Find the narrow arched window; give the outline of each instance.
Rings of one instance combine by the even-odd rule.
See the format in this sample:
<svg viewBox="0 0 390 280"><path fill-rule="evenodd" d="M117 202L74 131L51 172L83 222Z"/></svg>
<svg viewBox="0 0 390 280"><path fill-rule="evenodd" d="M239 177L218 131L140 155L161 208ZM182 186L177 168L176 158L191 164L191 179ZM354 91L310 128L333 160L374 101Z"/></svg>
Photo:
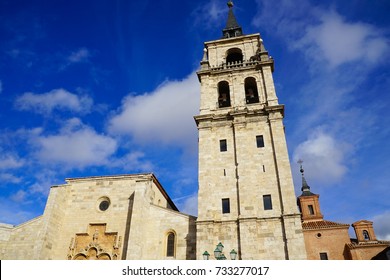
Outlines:
<svg viewBox="0 0 390 280"><path fill-rule="evenodd" d="M369 234L367 230L363 230L363 234L364 240L370 240Z"/></svg>
<svg viewBox="0 0 390 280"><path fill-rule="evenodd" d="M228 107L232 106L231 105L230 96L230 92L229 83L226 81L222 81L218 83L218 104L219 108Z"/></svg>
<svg viewBox="0 0 390 280"><path fill-rule="evenodd" d="M245 79L245 93L246 103L248 104L257 103L259 102L259 98L257 86L256 79L252 77L249 77Z"/></svg>
<svg viewBox="0 0 390 280"><path fill-rule="evenodd" d="M232 48L234 49L229 49L227 53L226 59L226 63L228 66L231 65L235 65L241 63L242 63L243 59L243 55L241 49L237 48Z"/></svg>
<svg viewBox="0 0 390 280"><path fill-rule="evenodd" d="M175 234L172 232L170 232L167 237L167 245L166 256L169 257L174 257L175 251Z"/></svg>

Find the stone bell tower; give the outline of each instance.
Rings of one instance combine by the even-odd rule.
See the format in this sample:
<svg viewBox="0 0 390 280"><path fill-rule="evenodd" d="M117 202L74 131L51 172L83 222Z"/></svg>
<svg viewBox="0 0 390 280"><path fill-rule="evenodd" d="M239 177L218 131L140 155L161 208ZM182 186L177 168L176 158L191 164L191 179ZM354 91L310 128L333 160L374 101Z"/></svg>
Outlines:
<svg viewBox="0 0 390 280"><path fill-rule="evenodd" d="M283 123L284 106L278 103L272 75L275 63L266 50L259 34L244 35L233 13L233 3L229 1L228 19L222 38L204 43L204 53L200 69L197 74L201 85L200 115L194 117L199 131L199 180L197 234L197 259L202 258L202 254L207 250L212 256L216 245L220 242L224 245L226 256L233 248L238 254L237 259L306 259L300 215L296 203Z"/></svg>

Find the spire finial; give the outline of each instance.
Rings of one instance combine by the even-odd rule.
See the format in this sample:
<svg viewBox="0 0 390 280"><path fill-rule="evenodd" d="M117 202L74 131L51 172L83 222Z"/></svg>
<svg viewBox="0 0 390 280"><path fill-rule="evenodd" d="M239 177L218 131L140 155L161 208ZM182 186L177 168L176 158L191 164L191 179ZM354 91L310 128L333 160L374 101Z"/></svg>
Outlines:
<svg viewBox="0 0 390 280"><path fill-rule="evenodd" d="M227 23L226 22L226 26L223 30L223 38L228 38L241 36L242 34L242 29L237 22L237 21L233 13L233 2L228 0L227 5L229 7Z"/></svg>
<svg viewBox="0 0 390 280"><path fill-rule="evenodd" d="M303 177L304 175L304 170L302 166L303 161L304 160L300 159L296 162L299 164L300 164L300 171L302 175Z"/></svg>
<svg viewBox="0 0 390 280"><path fill-rule="evenodd" d="M304 192L302 193L306 195L310 195L312 194L306 180L304 176L304 170L302 165L303 161L304 160L299 159L297 163L300 164L300 171L302 175L302 184L301 191Z"/></svg>

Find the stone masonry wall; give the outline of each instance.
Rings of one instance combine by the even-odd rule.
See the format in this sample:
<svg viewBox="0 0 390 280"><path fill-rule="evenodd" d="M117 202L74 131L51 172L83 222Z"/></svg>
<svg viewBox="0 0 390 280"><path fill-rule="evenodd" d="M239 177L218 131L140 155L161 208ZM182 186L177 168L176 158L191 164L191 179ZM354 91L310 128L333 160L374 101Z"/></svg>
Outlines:
<svg viewBox="0 0 390 280"><path fill-rule="evenodd" d="M4 240L4 242L1 249L2 253L0 259L16 260L23 259L33 259L36 254L37 248L37 237L41 230L42 226L42 218L41 216L22 224L15 227L9 232L9 236L8 240Z"/></svg>

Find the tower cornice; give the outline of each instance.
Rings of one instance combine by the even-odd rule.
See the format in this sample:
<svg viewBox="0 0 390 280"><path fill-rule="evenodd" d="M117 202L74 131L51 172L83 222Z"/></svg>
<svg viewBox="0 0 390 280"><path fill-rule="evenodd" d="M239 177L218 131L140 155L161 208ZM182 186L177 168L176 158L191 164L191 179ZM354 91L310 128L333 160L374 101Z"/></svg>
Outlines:
<svg viewBox="0 0 390 280"><path fill-rule="evenodd" d="M280 113L283 118L284 116L284 106L283 104L279 104L279 105L266 106L264 109L268 114L272 114L274 115L276 113Z"/></svg>
<svg viewBox="0 0 390 280"><path fill-rule="evenodd" d="M284 112L284 105L278 105L274 106L266 106L262 109L248 110L250 109L246 108L235 110L230 110L224 113L218 112L215 113L201 114L193 117L198 127L200 122L207 122L230 121L234 121L235 119L244 117L248 123L252 117L262 117L266 119L272 120L274 119L283 118ZM277 117L278 113L280 117Z"/></svg>
<svg viewBox="0 0 390 280"><path fill-rule="evenodd" d="M207 47L213 45L217 46L218 45L222 44L225 45L230 43L235 44L240 41L242 42L252 38L258 38L256 39L260 40L260 33L252 33L254 34L243 35L238 37L234 37L222 39L218 39L204 42L204 45Z"/></svg>

